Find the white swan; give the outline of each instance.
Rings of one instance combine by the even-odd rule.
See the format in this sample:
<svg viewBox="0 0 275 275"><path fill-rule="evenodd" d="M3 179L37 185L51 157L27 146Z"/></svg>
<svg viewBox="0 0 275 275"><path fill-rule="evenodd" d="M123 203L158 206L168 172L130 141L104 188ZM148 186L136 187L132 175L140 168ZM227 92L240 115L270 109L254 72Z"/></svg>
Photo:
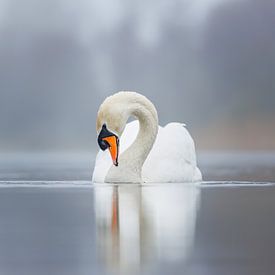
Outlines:
<svg viewBox="0 0 275 275"><path fill-rule="evenodd" d="M150 182L193 182L202 180L201 173L197 166L194 142L184 125L179 123L170 123L164 127L158 126L158 117L157 112L153 104L144 96L134 92L119 92L105 99L98 111L97 124L98 142L101 149L97 155L93 176L93 182L111 182L120 183L127 182L131 183ZM134 117L139 120L127 124L128 117ZM108 147L111 157L107 152Z"/></svg>

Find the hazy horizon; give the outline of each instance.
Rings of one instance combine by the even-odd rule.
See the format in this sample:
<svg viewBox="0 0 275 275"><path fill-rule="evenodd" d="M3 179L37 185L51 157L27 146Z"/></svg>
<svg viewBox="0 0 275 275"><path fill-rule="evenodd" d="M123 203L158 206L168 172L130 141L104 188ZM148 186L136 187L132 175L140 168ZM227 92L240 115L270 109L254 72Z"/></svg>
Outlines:
<svg viewBox="0 0 275 275"><path fill-rule="evenodd" d="M212 0L204 1L178 0L170 2L153 0L128 2L124 0L106 2L98 1L76 1L54 0L45 1L27 0L23 2L12 0L0 0L0 98L0 151L53 151L58 150L87 151L96 149L95 119L98 107L105 97L119 90L133 90L144 94L154 102L158 110L161 125L174 121L185 122L194 138L198 149L247 150L275 150L275 28L275 1L245 0Z"/></svg>

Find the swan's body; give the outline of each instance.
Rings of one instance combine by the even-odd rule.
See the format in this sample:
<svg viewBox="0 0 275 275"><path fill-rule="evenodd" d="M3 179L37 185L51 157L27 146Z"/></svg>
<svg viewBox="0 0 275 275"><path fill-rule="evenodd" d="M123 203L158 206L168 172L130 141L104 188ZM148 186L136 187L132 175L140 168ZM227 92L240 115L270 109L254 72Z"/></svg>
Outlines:
<svg viewBox="0 0 275 275"><path fill-rule="evenodd" d="M197 168L194 141L182 123L170 123L164 127L158 126L158 119L157 112L154 106L148 99L141 95L133 92L120 92L104 100L99 110L97 122L97 127L98 133L104 125L120 139L119 152L118 167L112 165L112 161L107 151L100 151L97 155L93 177L93 182L192 182L201 180L201 171ZM131 116L137 117L138 121L134 121L126 125L127 120Z"/></svg>

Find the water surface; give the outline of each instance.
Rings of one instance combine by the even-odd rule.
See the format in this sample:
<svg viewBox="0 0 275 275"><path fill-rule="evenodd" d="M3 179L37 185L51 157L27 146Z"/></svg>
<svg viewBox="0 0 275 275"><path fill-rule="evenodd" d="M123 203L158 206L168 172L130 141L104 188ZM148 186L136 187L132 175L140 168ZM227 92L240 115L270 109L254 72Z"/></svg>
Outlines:
<svg viewBox="0 0 275 275"><path fill-rule="evenodd" d="M271 274L275 269L275 243L274 239L275 225L275 187L271 185L242 186L236 187L232 185L220 187L194 187L184 184L175 184L171 185L130 186L120 185L115 186L73 187L58 187L52 188L28 187L0 188L0 270L1 274L111 274L115 273L126 274L231 274Z"/></svg>
<svg viewBox="0 0 275 275"><path fill-rule="evenodd" d="M207 181L197 184L180 184L118 185L102 184L92 185L89 177L91 173L87 160L68 163L62 166L52 162L40 161L27 162L16 166L14 160L1 163L0 185L0 274L11 275L74 274L192 274L196 275L245 274L250 275L275 273L275 185L271 181L273 174L273 158L269 156L268 160L263 156L258 160L245 157L235 162L231 160L227 162L220 155L208 160L204 155L201 160L201 166L207 180L212 174L215 181ZM255 178L256 170L259 181L251 181L250 177ZM242 176L245 181L234 181L238 177ZM226 182L219 177L228 177Z"/></svg>

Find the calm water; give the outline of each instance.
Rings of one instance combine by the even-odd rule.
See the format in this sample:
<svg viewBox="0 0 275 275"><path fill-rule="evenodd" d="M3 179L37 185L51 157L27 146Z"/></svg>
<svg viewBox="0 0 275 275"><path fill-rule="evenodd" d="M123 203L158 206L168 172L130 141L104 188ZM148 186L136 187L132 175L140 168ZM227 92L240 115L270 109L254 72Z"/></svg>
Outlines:
<svg viewBox="0 0 275 275"><path fill-rule="evenodd" d="M200 160L205 177L208 181L195 185L185 184L117 185L90 185L90 163L84 158L68 162L60 161L50 162L45 160L30 158L24 161L12 158L1 161L0 202L0 274L8 275L73 274L192 274L196 275L245 274L275 274L275 185L271 182L274 175L275 158L272 154L244 155L224 154L203 154ZM235 181L239 177L246 182ZM258 182L251 182L251 178L256 178ZM216 181L209 181L210 176Z"/></svg>

